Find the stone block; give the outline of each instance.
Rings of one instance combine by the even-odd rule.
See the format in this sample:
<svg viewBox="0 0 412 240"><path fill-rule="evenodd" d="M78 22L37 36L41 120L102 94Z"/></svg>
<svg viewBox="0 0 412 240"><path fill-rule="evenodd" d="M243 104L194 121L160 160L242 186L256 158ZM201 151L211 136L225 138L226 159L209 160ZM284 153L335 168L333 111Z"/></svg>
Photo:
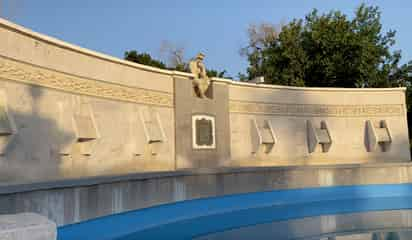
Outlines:
<svg viewBox="0 0 412 240"><path fill-rule="evenodd" d="M251 135L252 149L252 153L257 154L262 153L269 154L272 150L274 146L277 141L272 125L270 121L266 119L258 122L256 119L252 119Z"/></svg>
<svg viewBox="0 0 412 240"><path fill-rule="evenodd" d="M181 194L184 198L180 200L191 199L206 197L219 195L217 191L218 185L222 184L216 180L219 178L215 175L200 174L196 176L186 176L181 179L176 187L175 185L175 191L180 189L184 190L184 194Z"/></svg>
<svg viewBox="0 0 412 240"><path fill-rule="evenodd" d="M10 215L0 215L0 239L9 240L53 240L57 238L57 229L55 223L40 215L32 213L20 213L22 214Z"/></svg>
<svg viewBox="0 0 412 240"><path fill-rule="evenodd" d="M13 138L13 136L17 134L17 129L15 123L11 114L9 113L6 99L6 95L4 91L2 91L4 90L0 91L0 155L4 155L7 147Z"/></svg>
<svg viewBox="0 0 412 240"><path fill-rule="evenodd" d="M320 145L322 149L322 152L328 152L331 146L332 142L332 140L330 136L329 130L325 121L321 121L320 126L320 128L318 128L314 127L312 121L308 120L307 123L307 134L309 153L310 153L314 152L317 146Z"/></svg>
<svg viewBox="0 0 412 240"><path fill-rule="evenodd" d="M382 120L374 124L372 121L368 120L367 122L366 120L365 133L366 131L365 141L367 148L367 152L371 152L375 151L378 146L382 152L386 152L390 150L390 147L392 140L391 134L386 121Z"/></svg>

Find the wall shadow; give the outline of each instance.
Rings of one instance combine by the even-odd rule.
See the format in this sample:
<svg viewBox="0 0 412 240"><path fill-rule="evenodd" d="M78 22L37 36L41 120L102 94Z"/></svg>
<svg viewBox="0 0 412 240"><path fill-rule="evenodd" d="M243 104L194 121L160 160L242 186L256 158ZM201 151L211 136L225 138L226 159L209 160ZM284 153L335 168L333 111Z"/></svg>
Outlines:
<svg viewBox="0 0 412 240"><path fill-rule="evenodd" d="M62 162L62 157L59 151L71 141L68 140L74 138L73 133L67 132L60 127L56 119L49 118L44 116L44 112L52 111L55 109L42 109L40 102L42 99L44 91L41 87L27 85L27 91L31 99L31 107L23 106L24 112L16 110L14 106L8 106L9 121L14 125L15 131L11 136L5 147L4 153L0 158L0 184L23 183L53 179L58 178L61 174L60 169ZM6 136L0 136L1 139Z"/></svg>

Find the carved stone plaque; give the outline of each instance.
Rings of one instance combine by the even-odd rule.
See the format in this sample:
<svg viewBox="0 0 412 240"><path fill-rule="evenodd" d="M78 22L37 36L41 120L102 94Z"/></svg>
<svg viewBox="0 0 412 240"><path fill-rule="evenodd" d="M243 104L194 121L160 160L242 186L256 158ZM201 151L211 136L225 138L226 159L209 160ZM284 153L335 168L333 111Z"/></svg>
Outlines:
<svg viewBox="0 0 412 240"><path fill-rule="evenodd" d="M193 115L192 117L192 121L193 143L193 148L196 149L214 149L215 147L215 121L214 117L206 115Z"/></svg>
<svg viewBox="0 0 412 240"><path fill-rule="evenodd" d="M213 144L213 135L212 124L211 120L203 119L197 119L195 125L197 134L196 139L196 144L200 146L209 146Z"/></svg>

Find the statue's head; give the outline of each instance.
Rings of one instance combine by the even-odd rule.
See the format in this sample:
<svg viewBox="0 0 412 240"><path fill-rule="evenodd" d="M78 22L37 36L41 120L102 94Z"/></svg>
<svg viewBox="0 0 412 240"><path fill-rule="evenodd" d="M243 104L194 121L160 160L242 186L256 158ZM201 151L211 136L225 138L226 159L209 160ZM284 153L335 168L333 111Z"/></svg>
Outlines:
<svg viewBox="0 0 412 240"><path fill-rule="evenodd" d="M197 60L201 60L201 62L204 58L206 56L202 53L198 53L196 57Z"/></svg>

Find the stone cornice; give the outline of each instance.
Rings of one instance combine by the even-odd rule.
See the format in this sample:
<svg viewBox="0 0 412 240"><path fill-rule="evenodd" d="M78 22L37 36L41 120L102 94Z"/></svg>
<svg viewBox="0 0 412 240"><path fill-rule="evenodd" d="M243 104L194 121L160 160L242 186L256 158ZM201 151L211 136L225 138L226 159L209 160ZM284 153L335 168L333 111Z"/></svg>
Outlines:
<svg viewBox="0 0 412 240"><path fill-rule="evenodd" d="M6 28L17 33L25 35L32 38L55 46L82 54L118 64L127 66L146 71L187 78L193 78L193 74L177 71L166 70L158 68L135 63L90 50L60 40L31 30L1 18L0 19L0 27ZM276 89L283 89L301 91L329 91L336 92L334 91L357 92L371 92L394 91L406 91L406 88L402 87L398 88L327 88L305 87L298 87L274 85L249 83L231 80L232 79L218 78L215 77L211 79L216 82L228 84L233 86L257 88Z"/></svg>
<svg viewBox="0 0 412 240"><path fill-rule="evenodd" d="M260 84L244 82L237 81L228 79L212 77L211 80L216 83L228 84L234 87L246 87L260 89L273 89L297 91L305 91L328 92L352 92L356 93L363 92L405 92L407 87L385 88L342 88L320 87L300 87L288 86L268 84Z"/></svg>

